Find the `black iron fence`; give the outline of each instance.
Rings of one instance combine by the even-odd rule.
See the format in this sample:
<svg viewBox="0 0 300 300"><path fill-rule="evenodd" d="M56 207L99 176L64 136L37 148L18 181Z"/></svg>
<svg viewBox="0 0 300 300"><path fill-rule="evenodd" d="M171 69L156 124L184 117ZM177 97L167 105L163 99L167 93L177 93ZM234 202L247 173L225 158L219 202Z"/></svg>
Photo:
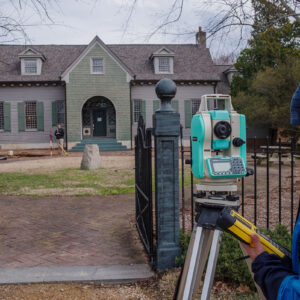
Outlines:
<svg viewBox="0 0 300 300"><path fill-rule="evenodd" d="M253 176L244 177L238 183L238 188L241 204L240 213L256 225L263 228L269 228L273 229L278 223L288 226L292 233L298 207L298 199L300 195L300 167L300 149L297 147L295 138L285 139L279 139L277 144L271 144L270 140L267 136L264 140L255 138L250 141L247 153L247 167L253 169ZM146 129L142 116L138 124L137 134L135 138L135 159L136 197L136 225L141 239L149 256L151 263L154 264L155 256L153 217L152 190L152 133L151 129ZM180 149L181 159L181 227L183 231L189 230L193 228L195 207L194 187L198 180L193 175L188 164L191 164L192 150L191 145L184 148L181 131L181 145ZM190 185L184 184L186 178Z"/></svg>
<svg viewBox="0 0 300 300"><path fill-rule="evenodd" d="M259 227L268 228L273 228L279 223L288 226L292 233L298 207L298 199L300 195L300 174L297 167L300 163L300 152L297 147L295 138L283 139L279 139L277 143L271 145L270 140L267 136L265 139L252 139L250 148L248 148L247 161L247 167L253 168L253 176L242 178L238 184L241 203L240 211L242 215ZM182 196L181 200L182 220L181 226L183 231L187 229L186 218L186 211L189 206L191 222L191 227L193 227L194 221L194 183L198 180L193 178L193 173L189 174L191 180L190 193L187 192L187 187L184 187L185 176L187 176L186 169L191 160L192 155L191 151L191 147L183 147L181 135L181 172Z"/></svg>
<svg viewBox="0 0 300 300"><path fill-rule="evenodd" d="M151 138L152 134L151 129L145 129L144 119L141 116L138 123L137 135L135 137L135 190L136 212L136 224L140 237L149 256L151 264L154 260L153 226L152 197L152 145L151 147L152 140Z"/></svg>

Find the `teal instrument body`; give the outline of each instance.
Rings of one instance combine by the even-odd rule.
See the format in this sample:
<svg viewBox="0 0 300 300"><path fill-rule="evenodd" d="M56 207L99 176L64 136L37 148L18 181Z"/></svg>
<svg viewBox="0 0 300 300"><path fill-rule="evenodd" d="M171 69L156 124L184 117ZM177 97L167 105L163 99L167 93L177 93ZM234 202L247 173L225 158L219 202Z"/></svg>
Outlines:
<svg viewBox="0 0 300 300"><path fill-rule="evenodd" d="M205 132L204 127L204 123L203 118L201 114L197 114L193 116L191 123L191 128L192 150L192 172L195 177L199 178L203 178L204 174L204 169L203 167L204 163L204 159L202 146L204 142Z"/></svg>
<svg viewBox="0 0 300 300"><path fill-rule="evenodd" d="M204 95L201 99L199 110L193 117L191 123L192 162L192 171L194 176L198 178L225 178L242 177L246 175L247 160L246 159L246 121L245 116L234 111L231 102L230 96L226 95Z"/></svg>

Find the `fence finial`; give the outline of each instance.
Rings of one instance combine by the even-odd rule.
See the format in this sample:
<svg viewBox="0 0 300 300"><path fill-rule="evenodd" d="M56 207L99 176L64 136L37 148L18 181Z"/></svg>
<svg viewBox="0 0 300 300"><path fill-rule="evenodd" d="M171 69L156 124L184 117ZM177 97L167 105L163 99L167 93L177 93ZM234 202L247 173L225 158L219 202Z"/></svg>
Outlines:
<svg viewBox="0 0 300 300"><path fill-rule="evenodd" d="M160 111L173 111L173 109L171 105L171 101L174 97L176 94L177 88L175 83L172 79L165 78L161 80L156 84L156 88L155 90L158 97L161 101L161 106Z"/></svg>

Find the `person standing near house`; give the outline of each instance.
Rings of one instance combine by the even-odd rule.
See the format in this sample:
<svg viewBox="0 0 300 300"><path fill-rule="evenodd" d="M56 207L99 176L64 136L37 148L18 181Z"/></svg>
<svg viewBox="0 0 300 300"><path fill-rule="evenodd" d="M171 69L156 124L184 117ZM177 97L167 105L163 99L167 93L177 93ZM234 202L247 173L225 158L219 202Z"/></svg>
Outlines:
<svg viewBox="0 0 300 300"><path fill-rule="evenodd" d="M60 153L62 153L62 150L64 146L64 131L60 124L57 124L57 130L56 128L54 135L55 133L55 137L58 143Z"/></svg>

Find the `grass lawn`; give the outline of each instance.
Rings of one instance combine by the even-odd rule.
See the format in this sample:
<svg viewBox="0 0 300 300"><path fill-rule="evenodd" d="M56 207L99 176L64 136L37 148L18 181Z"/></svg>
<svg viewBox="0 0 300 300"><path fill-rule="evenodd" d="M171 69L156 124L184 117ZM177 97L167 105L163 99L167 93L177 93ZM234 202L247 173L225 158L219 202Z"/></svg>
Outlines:
<svg viewBox="0 0 300 300"><path fill-rule="evenodd" d="M30 195L34 196L59 195L74 195L78 196L101 195L115 194L134 193L134 170L120 170L106 169L92 170L66 169L53 172L35 174L13 173L0 174L0 194L13 195Z"/></svg>
<svg viewBox="0 0 300 300"><path fill-rule="evenodd" d="M34 173L10 173L0 174L0 194L5 195L20 195L41 196L60 195L81 196L104 195L108 195L134 193L134 186L135 182L133 169L122 169L118 170L112 169L87 170L73 169L66 169L57 171ZM190 185L190 175L189 168L185 168L185 185ZM181 186L181 171L179 180ZM154 173L153 175L153 190L154 188Z"/></svg>

